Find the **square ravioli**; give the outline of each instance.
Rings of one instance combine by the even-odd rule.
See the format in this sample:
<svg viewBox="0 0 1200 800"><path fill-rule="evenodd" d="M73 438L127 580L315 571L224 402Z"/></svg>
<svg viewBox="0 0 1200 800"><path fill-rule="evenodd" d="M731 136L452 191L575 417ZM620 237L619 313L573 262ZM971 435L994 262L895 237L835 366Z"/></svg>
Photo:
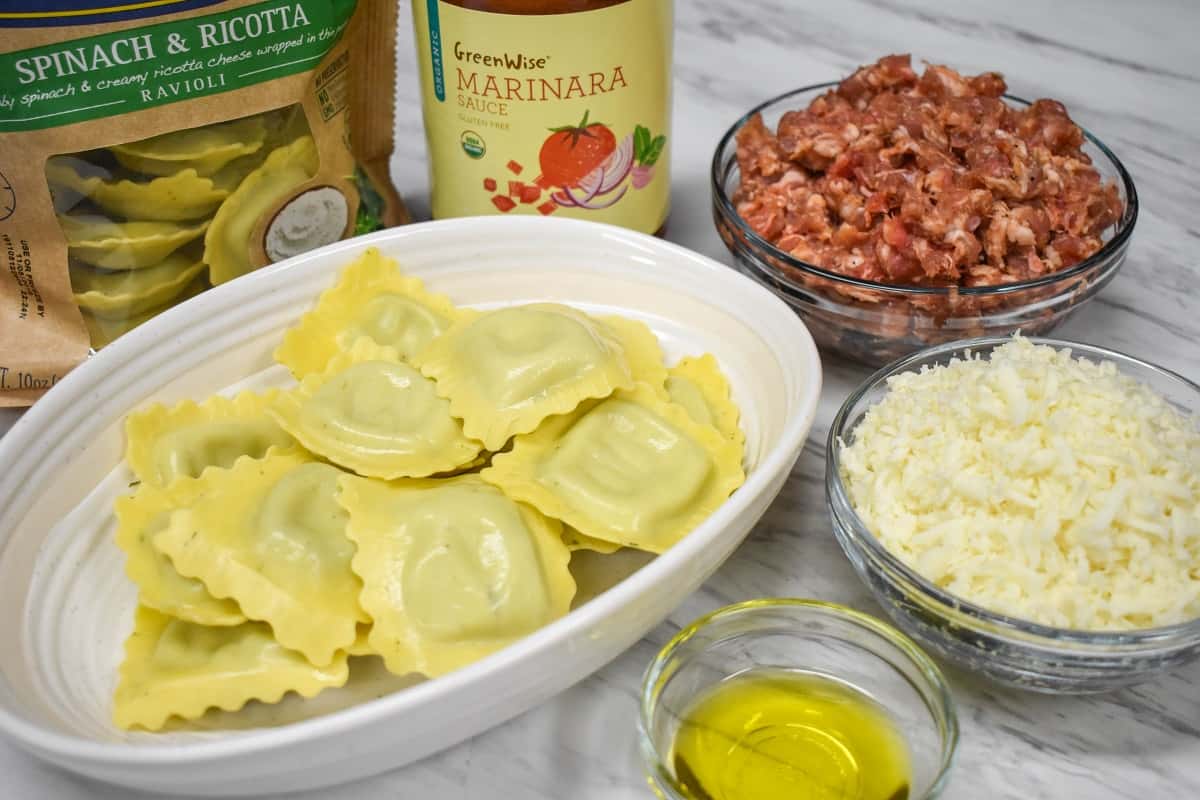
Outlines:
<svg viewBox="0 0 1200 800"><path fill-rule="evenodd" d="M363 582L362 604L373 620L369 643L396 675L414 672L433 677L452 671L500 649L567 613L576 588L568 569L569 553L561 538L561 526L530 507L515 502L474 474L440 480L402 480L389 483L353 477L342 478L339 500L351 517L347 532L358 548L352 566Z"/></svg>
<svg viewBox="0 0 1200 800"><path fill-rule="evenodd" d="M207 467L229 468L240 457L262 458L274 449L295 448L295 441L265 414L265 408L277 392L273 390L262 394L243 392L233 397L213 396L200 403L186 400L170 407L154 404L130 414L126 420L127 462L139 481L165 487L179 477L198 478Z"/></svg>
<svg viewBox="0 0 1200 800"><path fill-rule="evenodd" d="M501 449L511 436L531 431L549 416L570 412L584 400L608 396L614 389L632 387L635 378L623 339L611 327L577 309L553 303L535 303L485 312L465 312L462 318L416 357L422 372L436 381L439 393L450 400L452 413L463 420L463 432L493 451Z"/></svg>
<svg viewBox="0 0 1200 800"><path fill-rule="evenodd" d="M622 343L634 380L652 387L662 398L667 399L666 386L668 375L663 353L659 340L649 326L639 320L615 315L608 315L597 318L613 331Z"/></svg>
<svg viewBox="0 0 1200 800"><path fill-rule="evenodd" d="M253 232L258 219L274 205L314 177L318 170L319 160L316 143L311 136L304 135L287 144L274 148L260 164L248 173L216 211L204 238L204 262L209 265L210 280L215 287L256 269L248 242L253 241Z"/></svg>
<svg viewBox="0 0 1200 800"><path fill-rule="evenodd" d="M314 310L305 314L297 325L286 332L282 343L275 353L275 360L287 367L298 380L309 374L322 372L330 360L340 352L351 348L357 339L364 337L381 346L394 348L402 360L408 361L459 318L459 311L446 296L427 292L419 279L403 274L394 260L384 257L376 248L369 248L355 261L344 268L336 285L322 294Z"/></svg>
<svg viewBox="0 0 1200 800"><path fill-rule="evenodd" d="M84 311L95 317L110 319L116 324L167 304L184 293L207 267L197 254L185 250L176 252L165 258L161 264L144 269L112 272L81 265L71 264L70 277L75 303Z"/></svg>
<svg viewBox="0 0 1200 800"><path fill-rule="evenodd" d="M253 699L274 704L289 690L309 699L324 689L343 686L348 679L347 654L341 653L322 669L311 664L300 654L282 647L273 637L269 625L251 621L236 626L208 627L176 619L141 606L135 613L135 627L127 641L114 698L113 719L118 728L160 730L172 716L185 720L197 719L212 707L234 712Z"/></svg>
<svg viewBox="0 0 1200 800"><path fill-rule="evenodd" d="M80 308L91 346L95 350L102 348L124 334L180 303L197 295L209 287L202 274L186 286L178 296L174 297L171 301L130 316L119 318L110 318L99 316L81 304Z"/></svg>
<svg viewBox="0 0 1200 800"><path fill-rule="evenodd" d="M202 478L204 489L190 508L173 513L168 526L154 537L153 546L168 556L181 575L200 579L215 597L234 599L248 618L269 623L278 642L303 654L313 665L326 666L355 640L357 623L370 621L357 602L361 584L349 566L355 549L346 534L347 515L336 500L337 482L344 473L303 453L280 453L259 461L241 460L228 470L208 470Z"/></svg>
<svg viewBox="0 0 1200 800"><path fill-rule="evenodd" d="M745 436L739 425L740 411L732 401L730 386L715 357L710 353L698 357L686 356L667 371L665 386L669 400L684 407L695 421L714 427L724 436L737 444L739 448L744 448Z"/></svg>
<svg viewBox="0 0 1200 800"><path fill-rule="evenodd" d="M168 132L153 137L117 145L110 148L119 163L133 171L149 175L168 176L186 168L192 169L202 176L213 176L237 158L258 152L265 146L269 132L263 114L219 124Z"/></svg>
<svg viewBox="0 0 1200 800"><path fill-rule="evenodd" d="M396 349L379 346L367 338L360 338L348 352L333 357L323 373L307 375L297 388L278 394L266 412L309 450L342 467L364 476L384 478L423 477L451 471L477 460L483 445L463 435L461 422L450 415L450 402L438 395L434 382L400 360Z"/></svg>
<svg viewBox="0 0 1200 800"><path fill-rule="evenodd" d="M126 574L138 587L140 604L176 618L202 625L213 626L236 625L248 621L233 599L212 597L201 580L181 576L167 557L154 548L153 541L156 535L167 528L172 512L190 507L202 495L205 484L202 480L184 477L176 480L166 488L143 482L134 495L118 497L113 506L117 522L116 542L125 554Z"/></svg>
<svg viewBox="0 0 1200 800"><path fill-rule="evenodd" d="M606 555L614 553L622 547L618 544L588 536L565 524L563 532L563 541L569 551L573 552L583 550L590 551Z"/></svg>
<svg viewBox="0 0 1200 800"><path fill-rule="evenodd" d="M146 269L156 267L176 251L203 235L209 227L209 221L199 221L192 223L141 221L115 222L99 216L84 214L59 214L58 221L67 242L71 256L78 261L97 268L116 271Z"/></svg>
<svg viewBox="0 0 1200 800"><path fill-rule="evenodd" d="M112 172L102 166L94 165L82 158L63 155L47 160L45 170L46 178L56 199L62 198L65 206L86 198L109 218L180 222L209 217L232 190L221 181L199 175L195 169L183 169L173 174L145 180L132 180L128 173Z"/></svg>
<svg viewBox="0 0 1200 800"><path fill-rule="evenodd" d="M574 413L548 420L536 432L515 438L510 452L496 455L481 475L513 498L529 504L592 538L661 554L714 512L744 480L741 446L719 434L715 428L695 422L683 407L664 401L653 388L640 383L632 390L618 390L610 398L588 404Z"/></svg>

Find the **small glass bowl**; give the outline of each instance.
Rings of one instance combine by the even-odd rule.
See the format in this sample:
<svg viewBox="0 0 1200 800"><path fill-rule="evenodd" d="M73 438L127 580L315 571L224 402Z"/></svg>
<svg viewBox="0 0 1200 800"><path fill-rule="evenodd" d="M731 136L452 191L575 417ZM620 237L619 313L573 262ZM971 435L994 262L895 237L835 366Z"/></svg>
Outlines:
<svg viewBox="0 0 1200 800"><path fill-rule="evenodd" d="M914 773L908 800L936 798L944 787L959 735L952 697L938 666L907 637L882 621L843 606L812 600L790 599L761 599L727 606L697 620L676 635L650 664L643 679L639 723L640 744L651 784L664 800L694 800L681 786L671 764L672 745L683 715L698 696L717 683L756 668L784 668L825 675L859 689L887 709L908 744Z"/></svg>
<svg viewBox="0 0 1200 800"><path fill-rule="evenodd" d="M1118 632L1095 632L1050 627L991 611L943 591L892 554L874 536L854 510L841 476L840 442L848 442L865 413L888 393L887 380L896 374L944 364L969 352L984 355L1012 340L1007 337L977 339L931 348L899 361L875 373L849 396L833 421L826 447L826 499L837 539L854 568L895 623L935 655L995 681L1018 688L1056 694L1082 694L1108 691L1143 682L1200 657L1200 619L1164 627ZM1030 338L1033 343L1072 349L1074 356L1115 363L1120 371L1149 386L1186 413L1200 414L1200 386L1172 372L1113 350L1061 340Z"/></svg>
<svg viewBox="0 0 1200 800"><path fill-rule="evenodd" d="M741 270L767 287L797 311L822 349L875 367L931 345L980 336L1010 334L1020 329L1029 336L1049 333L1110 282L1124 261L1138 214L1137 194L1130 174L1107 146L1084 129L1085 151L1105 182L1115 181L1123 207L1120 219L1106 234L1107 240L1101 250L1073 267L1036 279L989 287L932 287L898 286L847 277L796 258L759 236L738 214L732 198L740 182L735 135L753 115L761 113L768 128L774 130L781 115L803 107L838 84L824 83L791 91L758 105L731 126L719 142L711 166L713 215L717 230ZM1007 94L1005 100L1015 106L1029 106L1027 101Z"/></svg>

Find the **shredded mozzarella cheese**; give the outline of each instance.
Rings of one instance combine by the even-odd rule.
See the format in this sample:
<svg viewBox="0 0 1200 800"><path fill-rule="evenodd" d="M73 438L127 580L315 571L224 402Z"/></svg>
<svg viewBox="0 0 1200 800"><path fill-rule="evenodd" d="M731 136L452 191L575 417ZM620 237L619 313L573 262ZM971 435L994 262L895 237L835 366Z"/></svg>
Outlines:
<svg viewBox="0 0 1200 800"><path fill-rule="evenodd" d="M849 444L841 443L842 476L854 509L883 545L922 575L950 593L991 610L1051 626L1085 630L1124 630L1173 624L1200 617L1200 426L1155 391L1118 371L1115 365L1071 357L1071 353L1017 338L991 353L890 378L888 394L862 418Z"/></svg>

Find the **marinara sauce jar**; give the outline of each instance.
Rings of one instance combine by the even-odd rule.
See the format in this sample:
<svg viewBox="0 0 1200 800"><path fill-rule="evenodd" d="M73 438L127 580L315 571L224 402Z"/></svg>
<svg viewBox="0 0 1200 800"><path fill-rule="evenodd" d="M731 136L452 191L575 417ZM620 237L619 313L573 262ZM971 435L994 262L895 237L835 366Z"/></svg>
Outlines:
<svg viewBox="0 0 1200 800"><path fill-rule="evenodd" d="M431 165L432 211L434 218L503 213L554 215L610 223L649 233L661 231L669 210L670 110L673 21L673 0L412 0L422 85L423 111Z"/></svg>

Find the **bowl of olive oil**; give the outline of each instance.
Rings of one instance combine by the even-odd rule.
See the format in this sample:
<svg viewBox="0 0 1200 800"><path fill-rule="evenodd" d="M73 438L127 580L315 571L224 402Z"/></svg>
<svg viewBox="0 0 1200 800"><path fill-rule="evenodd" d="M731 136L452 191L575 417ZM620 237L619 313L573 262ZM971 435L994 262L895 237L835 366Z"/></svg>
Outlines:
<svg viewBox="0 0 1200 800"><path fill-rule="evenodd" d="M718 610L686 627L658 655L644 676L639 727L650 782L663 800L924 800L938 796L945 784L957 741L957 724L951 696L939 668L905 635L877 619L842 606L811 600L771 599L746 602Z"/></svg>

